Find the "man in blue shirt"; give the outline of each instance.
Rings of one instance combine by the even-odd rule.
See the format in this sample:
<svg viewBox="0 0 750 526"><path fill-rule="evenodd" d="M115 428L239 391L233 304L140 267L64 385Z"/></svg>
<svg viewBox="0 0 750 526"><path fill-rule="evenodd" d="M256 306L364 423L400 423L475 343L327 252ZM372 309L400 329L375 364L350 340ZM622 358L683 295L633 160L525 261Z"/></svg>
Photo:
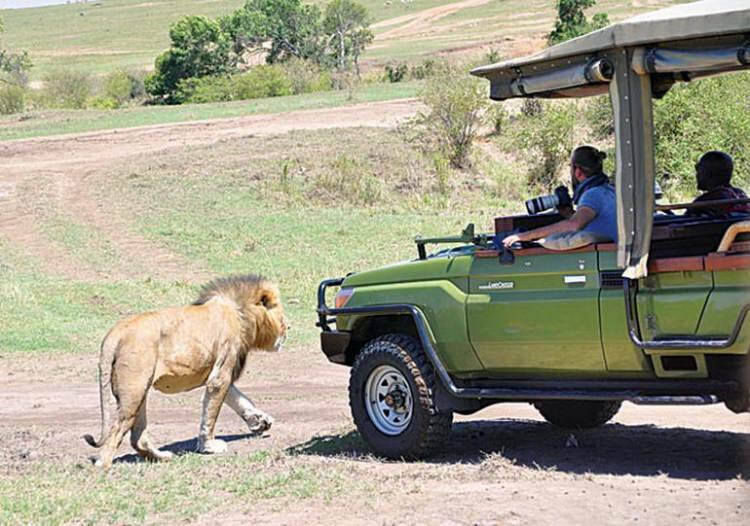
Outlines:
<svg viewBox="0 0 750 526"><path fill-rule="evenodd" d="M572 209L559 211L568 218L553 224L525 232L510 235L501 240L507 248L517 242L539 240L546 247L560 249L569 249L597 242L617 242L617 223L615 189L609 182L609 178L603 172L603 164L606 154L591 146L582 146L575 149L571 157L571 177L574 189L573 202L578 206L574 214Z"/></svg>

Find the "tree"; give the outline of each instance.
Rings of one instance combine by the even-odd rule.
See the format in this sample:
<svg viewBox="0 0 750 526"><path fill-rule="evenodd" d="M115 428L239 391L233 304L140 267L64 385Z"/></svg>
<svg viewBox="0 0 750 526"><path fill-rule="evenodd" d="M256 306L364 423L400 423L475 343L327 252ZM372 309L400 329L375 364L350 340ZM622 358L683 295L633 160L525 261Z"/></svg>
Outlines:
<svg viewBox="0 0 750 526"><path fill-rule="evenodd" d="M318 61L321 52L320 47L320 11L317 6L304 4L299 0L248 0L244 6L221 20L221 25L233 44L235 53L241 56L245 51L260 48L270 42L270 47L266 60L269 63L279 62L293 57Z"/></svg>
<svg viewBox="0 0 750 526"><path fill-rule="evenodd" d="M232 71L237 60L232 51L231 42L220 26L218 22L202 16L185 16L170 28L171 47L156 59L154 72L146 78L145 84L147 92L167 103L176 103L174 96L180 81L189 78L223 74Z"/></svg>
<svg viewBox="0 0 750 526"><path fill-rule="evenodd" d="M558 0L557 5L558 17L555 24L554 30L548 35L548 43L551 45L563 42L609 25L609 20L606 14L600 13L595 14L590 22L586 17L584 10L588 8L592 7L596 4L596 0Z"/></svg>
<svg viewBox="0 0 750 526"><path fill-rule="evenodd" d="M327 46L338 71L343 72L353 64L359 75L359 58L365 47L373 41L374 36L369 27L369 15L365 7L351 0L333 0L326 6L323 22L323 30L327 36Z"/></svg>

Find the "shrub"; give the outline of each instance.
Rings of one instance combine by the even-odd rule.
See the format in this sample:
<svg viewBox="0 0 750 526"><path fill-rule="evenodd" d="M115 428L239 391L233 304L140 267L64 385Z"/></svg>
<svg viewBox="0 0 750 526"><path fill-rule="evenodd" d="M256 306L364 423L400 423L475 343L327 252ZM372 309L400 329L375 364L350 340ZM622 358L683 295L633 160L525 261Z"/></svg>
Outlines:
<svg viewBox="0 0 750 526"><path fill-rule="evenodd" d="M393 83L397 83L403 81L406 77L408 72L408 68L407 64L403 63L396 63L394 64L387 64L385 67L385 77L389 82Z"/></svg>
<svg viewBox="0 0 750 526"><path fill-rule="evenodd" d="M249 99L282 96L292 94L292 83L286 75L281 67L277 65L260 65L253 68L246 73L233 77L234 81L233 86L235 100L244 100Z"/></svg>
<svg viewBox="0 0 750 526"><path fill-rule="evenodd" d="M308 60L293 58L281 64L282 69L289 83L292 94L300 94L331 90L333 87L333 82L331 73L320 66Z"/></svg>
<svg viewBox="0 0 750 526"><path fill-rule="evenodd" d="M528 175L528 183L531 188L544 191L552 189L557 183L557 174L569 158L573 145L577 111L577 104L567 102L546 104L542 112L534 114L521 116L513 126L519 130L516 139L519 147L523 150L529 168Z"/></svg>
<svg viewBox="0 0 750 526"><path fill-rule="evenodd" d="M26 90L23 86L9 82L7 83L0 81L0 115L4 115L22 112L25 108Z"/></svg>
<svg viewBox="0 0 750 526"><path fill-rule="evenodd" d="M698 81L694 83L682 83L673 87L661 101L656 101L654 107L655 135L655 150L657 171L668 174L664 190L675 188L695 193L694 165L702 154L710 150L722 150L733 156L735 163L735 175L736 185L750 186L750 150L747 145L750 134L750 92L747 88L750 78L749 73L737 73Z"/></svg>
<svg viewBox="0 0 750 526"><path fill-rule="evenodd" d="M487 112L487 120L492 129L492 135L501 135L504 127L508 119L508 113L502 103L492 103Z"/></svg>
<svg viewBox="0 0 750 526"><path fill-rule="evenodd" d="M69 70L58 70L50 73L43 78L43 87L39 95L41 101L44 106L52 108L60 108L79 109L84 108L92 92L92 83L90 77L85 73Z"/></svg>
<svg viewBox="0 0 750 526"><path fill-rule="evenodd" d="M177 103L204 103L229 101L234 100L234 80L228 76L208 76L206 77L185 79L179 82L174 98Z"/></svg>
<svg viewBox="0 0 750 526"><path fill-rule="evenodd" d="M373 174L370 165L345 155L340 155L333 159L328 169L324 170L317 178L317 186L328 194L340 198L353 204L370 206L380 201L383 195L383 186L380 180Z"/></svg>
<svg viewBox="0 0 750 526"><path fill-rule="evenodd" d="M483 115L489 104L485 91L485 85L453 68L445 68L442 74L437 75L428 81L421 98L429 110L419 114L410 124L409 129L414 132L412 140L416 140L429 150L440 153L456 168L464 168L468 166L472 145L482 121Z"/></svg>
<svg viewBox="0 0 750 526"><path fill-rule="evenodd" d="M431 77L437 73L440 68L438 66L438 62L433 59L425 59L420 63L412 67L409 72L411 78L417 80L423 80Z"/></svg>
<svg viewBox="0 0 750 526"><path fill-rule="evenodd" d="M276 64L271 65L259 65L244 73L231 76L212 76L186 79L180 82L174 99L180 103L203 103L253 99L289 95L293 93L293 83L286 73L283 66Z"/></svg>
<svg viewBox="0 0 750 526"><path fill-rule="evenodd" d="M585 117L591 130L593 137L598 140L606 140L612 138L614 134L614 118L613 111L609 95L601 95L590 99L586 109Z"/></svg>

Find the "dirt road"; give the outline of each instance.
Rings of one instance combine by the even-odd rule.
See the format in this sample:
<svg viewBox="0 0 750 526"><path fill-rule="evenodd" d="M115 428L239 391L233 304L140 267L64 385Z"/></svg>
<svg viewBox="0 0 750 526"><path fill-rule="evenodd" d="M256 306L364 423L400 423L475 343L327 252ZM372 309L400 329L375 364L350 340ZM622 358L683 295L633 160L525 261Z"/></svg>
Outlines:
<svg viewBox="0 0 750 526"><path fill-rule="evenodd" d="M354 491L334 500L293 499L279 506L260 502L247 515L235 516L231 509L219 510L204 518L209 524L258 520L266 524L297 524L302 516L307 523L372 524L580 524L745 524L750 509L750 420L746 415L734 415L722 407L639 407L627 404L611 424L595 430L569 433L543 423L531 407L520 403L495 406L470 417L457 417L452 436L439 456L421 463L384 462L371 457L353 432L346 396L347 369L327 363L317 349L308 348L252 357L241 387L278 420L268 434L259 438L246 436L244 424L228 410L222 413L217 432L230 442L230 455L245 455L265 449L292 452L294 465L335 465L347 473L349 485L388 481L376 494ZM10 471L25 472L46 461L86 464L93 451L80 438L84 432L98 431L98 399L95 381L95 356L61 358L47 365L30 358L0 358L0 461ZM151 395L149 411L151 435L168 449L183 453L192 449L199 416L199 392L173 396ZM120 463L134 460L129 447L122 446Z"/></svg>
<svg viewBox="0 0 750 526"><path fill-rule="evenodd" d="M116 165L127 165L129 160L155 155L170 148L203 145L244 137L280 134L295 130L308 130L366 126L390 127L414 114L420 106L414 99L361 104L345 107L141 127L12 141L0 142L0 238L4 237L23 250L26 257L40 262L46 273L65 278L87 280L122 277L127 278L151 277L187 280L201 280L205 278L204 270L133 232L131 227L113 215L107 205L99 199L89 178ZM103 234L118 253L129 254L133 259L120 276L110 273L106 275L71 256L44 236L42 230L51 209L60 210L68 217L80 223L91 225Z"/></svg>

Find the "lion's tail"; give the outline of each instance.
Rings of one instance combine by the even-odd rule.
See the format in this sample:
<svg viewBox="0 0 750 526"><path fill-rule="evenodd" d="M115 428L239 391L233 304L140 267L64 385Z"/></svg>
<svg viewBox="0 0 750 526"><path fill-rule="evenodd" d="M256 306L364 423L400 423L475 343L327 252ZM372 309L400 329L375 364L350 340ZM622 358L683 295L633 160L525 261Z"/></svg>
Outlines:
<svg viewBox="0 0 750 526"><path fill-rule="evenodd" d="M114 395L112 391L111 382L112 370L119 342L108 335L103 341L100 349L99 372L99 382L101 417L101 428L99 440L95 440L93 436L89 434L83 436L84 440L91 446L97 448L102 446L108 434L112 403L114 402Z"/></svg>

